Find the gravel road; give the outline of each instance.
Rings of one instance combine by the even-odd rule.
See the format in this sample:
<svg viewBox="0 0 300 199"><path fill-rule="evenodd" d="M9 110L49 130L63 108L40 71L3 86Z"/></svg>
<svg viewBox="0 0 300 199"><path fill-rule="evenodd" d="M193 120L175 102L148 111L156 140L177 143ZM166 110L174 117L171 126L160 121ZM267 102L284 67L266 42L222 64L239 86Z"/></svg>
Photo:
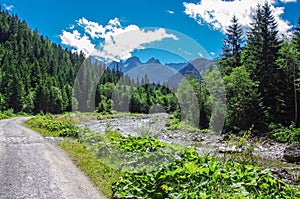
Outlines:
<svg viewBox="0 0 300 199"><path fill-rule="evenodd" d="M23 117L4 120L0 120L0 199L41 199L45 198L58 199L91 199L106 198L94 186L88 179L73 163L66 153L58 147L52 144L44 138L35 132L24 127L23 123L27 118Z"/></svg>

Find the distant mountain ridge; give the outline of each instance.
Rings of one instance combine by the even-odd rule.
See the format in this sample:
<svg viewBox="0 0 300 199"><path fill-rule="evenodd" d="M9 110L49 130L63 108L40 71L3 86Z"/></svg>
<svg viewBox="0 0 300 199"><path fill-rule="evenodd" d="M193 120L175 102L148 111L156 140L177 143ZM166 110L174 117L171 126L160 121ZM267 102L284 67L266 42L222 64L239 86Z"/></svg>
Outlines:
<svg viewBox="0 0 300 199"><path fill-rule="evenodd" d="M199 71L206 70L208 66L214 63L214 61L205 59L203 58L199 58L188 62L180 63L171 63L161 64L160 60L153 57L144 63L138 58L138 57L134 56L129 58L124 62L122 61L118 62L114 61L107 66L111 69L119 70L123 72L124 73L126 73L133 69L142 65L149 64L160 64L168 67L177 71L182 75L191 74L191 70L192 72L194 69L197 74L198 77L199 75L200 74L196 72Z"/></svg>
<svg viewBox="0 0 300 199"><path fill-rule="evenodd" d="M177 87L180 81L185 78L186 75L197 78L197 79L201 79L201 75L200 73L210 68L213 68L215 62L212 60L208 60L203 58L199 58L185 63L168 63L164 65L157 59L152 57L148 61L143 63L138 57L134 56L124 61L116 62L112 62L108 67L112 69L118 70L129 75L133 79L141 79L146 76L151 83L168 83L170 87Z"/></svg>

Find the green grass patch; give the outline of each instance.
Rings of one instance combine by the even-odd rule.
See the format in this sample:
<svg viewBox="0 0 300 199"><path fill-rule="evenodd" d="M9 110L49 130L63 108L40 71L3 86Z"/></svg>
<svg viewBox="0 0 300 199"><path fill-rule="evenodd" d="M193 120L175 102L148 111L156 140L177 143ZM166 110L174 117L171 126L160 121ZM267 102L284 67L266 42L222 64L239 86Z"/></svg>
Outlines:
<svg viewBox="0 0 300 199"><path fill-rule="evenodd" d="M26 126L35 130L40 133L44 136L61 137L75 137L75 138L79 136L79 132L82 131L82 128L76 126L71 123L69 119L66 119L62 117L54 117L54 116L50 114L45 114L47 115L37 115L36 117L32 118L25 122Z"/></svg>
<svg viewBox="0 0 300 199"><path fill-rule="evenodd" d="M27 122L30 120L28 120L24 123L26 127L31 129L37 132L41 135L45 137L59 137L59 133L61 133L57 131L53 132L47 130L42 128L39 128L31 126L30 122Z"/></svg>
<svg viewBox="0 0 300 199"><path fill-rule="evenodd" d="M70 154L73 159L78 167L84 172L85 172L95 185L101 190L104 195L108 197L112 195L112 191L111 187L114 182L118 181L118 180L121 175L120 173L105 165L100 162L101 161L94 156L87 148L84 144L77 141L73 142L65 140L64 142L60 144L60 145L66 152Z"/></svg>
<svg viewBox="0 0 300 199"><path fill-rule="evenodd" d="M8 119L14 117L23 116L27 116L27 114L25 113L13 113L15 112L11 109L4 111L0 111L0 120L4 119Z"/></svg>
<svg viewBox="0 0 300 199"><path fill-rule="evenodd" d="M173 118L170 122L168 128L167 126L167 130L181 130L185 132L205 132L205 133L209 131L207 130L201 130L198 128L194 127L190 125L180 121L179 119L175 118Z"/></svg>
<svg viewBox="0 0 300 199"><path fill-rule="evenodd" d="M145 137L131 136L125 137L120 134L115 130L109 130L103 135L99 134L90 132L81 137L80 141L87 144L89 148L97 157L102 162L118 171L124 172L127 171L136 172L145 171L149 171L153 169L157 166L167 163L174 160L182 150L185 147L178 145L172 145L164 143L154 138L149 137Z"/></svg>

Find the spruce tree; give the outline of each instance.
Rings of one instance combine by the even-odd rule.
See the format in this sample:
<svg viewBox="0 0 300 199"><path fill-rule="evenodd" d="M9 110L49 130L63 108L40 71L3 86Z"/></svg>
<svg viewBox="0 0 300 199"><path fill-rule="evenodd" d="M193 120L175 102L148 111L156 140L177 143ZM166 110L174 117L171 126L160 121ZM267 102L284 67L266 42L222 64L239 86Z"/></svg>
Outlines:
<svg viewBox="0 0 300 199"><path fill-rule="evenodd" d="M243 38L243 31L241 26L238 22L238 20L235 15L234 15L231 21L232 24L227 28L226 33L226 37L224 40L224 44L222 48L223 53L222 54L222 58L219 63L221 68L221 72L225 75L229 75L235 67L241 66L241 55L242 45L244 41Z"/></svg>
<svg viewBox="0 0 300 199"><path fill-rule="evenodd" d="M271 10L270 6L267 2L262 6L258 4L257 8L251 30L248 34L248 43L245 49L243 56L243 62L247 69L250 74L252 80L259 83L258 90L262 98L263 105L262 110L260 114L265 115L265 125L271 122L282 122L280 116L282 106L281 101L280 91L278 89L278 79L282 77L280 77L280 72L277 67L275 63L278 57L278 52L280 48L281 42L279 38L277 27L278 26L275 20Z"/></svg>
<svg viewBox="0 0 300 199"><path fill-rule="evenodd" d="M300 16L298 20L298 25L295 29L293 41L296 49L296 53L294 53L294 57L296 61L293 63L297 62L297 63L293 65L294 83L294 97L295 117L295 121L296 127L300 127L300 113L299 109L300 105L300 60L299 62L300 58Z"/></svg>

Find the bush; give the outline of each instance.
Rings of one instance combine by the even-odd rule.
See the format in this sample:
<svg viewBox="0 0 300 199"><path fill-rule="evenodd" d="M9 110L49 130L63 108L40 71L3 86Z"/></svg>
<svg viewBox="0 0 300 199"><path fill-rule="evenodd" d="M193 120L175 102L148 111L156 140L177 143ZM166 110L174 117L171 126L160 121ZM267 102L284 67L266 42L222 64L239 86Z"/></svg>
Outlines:
<svg viewBox="0 0 300 199"><path fill-rule="evenodd" d="M16 116L14 113L13 109L11 109L1 112L0 113L0 120L4 119L8 119L12 117Z"/></svg>
<svg viewBox="0 0 300 199"><path fill-rule="evenodd" d="M282 126L280 123L279 125L271 124L269 128L271 129L270 136L273 139L279 142L290 144L299 144L300 142L300 128L295 128L294 124L292 124L288 127Z"/></svg>
<svg viewBox="0 0 300 199"><path fill-rule="evenodd" d="M30 127L38 128L40 129L44 129L51 133L52 133L53 137L57 135L61 137L78 137L79 135L79 131L81 128L74 125L66 121L62 118L61 120L57 118L54 118L54 116L50 114L45 114L47 115L38 115L27 122Z"/></svg>

